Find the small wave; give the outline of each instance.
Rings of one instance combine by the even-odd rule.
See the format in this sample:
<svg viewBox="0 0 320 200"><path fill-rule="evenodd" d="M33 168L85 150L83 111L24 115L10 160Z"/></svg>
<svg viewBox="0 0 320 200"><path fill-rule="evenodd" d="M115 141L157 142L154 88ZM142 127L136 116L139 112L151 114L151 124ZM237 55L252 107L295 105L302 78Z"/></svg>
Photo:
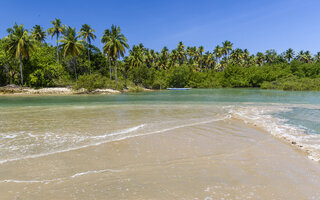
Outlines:
<svg viewBox="0 0 320 200"><path fill-rule="evenodd" d="M218 121L222 121L231 118L231 115L226 115L225 117L211 120L193 123L176 126L164 129L151 132L128 135L126 135L126 134L137 131L139 129L145 126L145 124L143 124L127 129L117 132L100 136L94 136L95 138L102 139L106 139L112 137L112 138L108 140L104 140L91 144L61 150L52 152L33 155L25 156L22 158L16 158L4 160L0 160L0 164L3 164L9 162L17 161L25 159L31 159L61 153L72 151L76 150L93 146L97 146L105 143L123 140L136 137L149 135L161 133L181 128L194 126L204 124L206 124Z"/></svg>
<svg viewBox="0 0 320 200"><path fill-rule="evenodd" d="M77 173L71 176L71 178L75 178L77 177L86 175L91 174L95 174L108 172L115 173L123 172L125 170L118 170L108 169L104 169L102 170L89 171L78 173Z"/></svg>
<svg viewBox="0 0 320 200"><path fill-rule="evenodd" d="M94 136L90 138L94 138L97 139L110 137L120 135L125 134L136 131L139 129L144 127L145 125L146 124L141 124L141 125L127 129L120 131L110 134L108 134L100 136Z"/></svg>
<svg viewBox="0 0 320 200"><path fill-rule="evenodd" d="M274 117L273 113L283 112L287 112L292 110L296 105L292 106L247 106L229 107L229 112L233 118L242 120L246 123L253 124L265 130L269 133L276 137L284 140L300 149L304 151L308 154L308 158L315 161L320 161L320 150L319 152L320 144L320 135L310 135L306 134L306 130L301 126L294 126L286 123L286 119L282 119Z"/></svg>
<svg viewBox="0 0 320 200"><path fill-rule="evenodd" d="M45 180L18 180L8 179L6 180L1 180L0 182L3 183L43 183L48 184L48 183L60 180L62 179Z"/></svg>
<svg viewBox="0 0 320 200"><path fill-rule="evenodd" d="M24 159L30 159L45 156L66 152L79 149L88 147L92 146L96 146L106 142L109 142L107 141L101 141L101 142L75 147L61 150L52 152L45 153L33 155L25 156L22 158L15 158L3 160L0 160L0 164L3 164L9 162L16 161ZM125 129L114 133L108 134L101 136L94 136L91 138L101 139L105 138L119 135L124 134L128 134L128 133L136 131L141 128L145 126L145 124L142 124L131 128Z"/></svg>
<svg viewBox="0 0 320 200"><path fill-rule="evenodd" d="M108 169L104 169L102 170L96 170L83 172L77 173L69 177L61 178L46 180L16 180L12 179L0 180L0 183L28 183L26 184L41 183L48 184L52 182L54 182L66 180L70 178L73 179L78 177L87 175L92 174L96 174L108 172L114 173L118 173L126 171L126 169L122 170Z"/></svg>

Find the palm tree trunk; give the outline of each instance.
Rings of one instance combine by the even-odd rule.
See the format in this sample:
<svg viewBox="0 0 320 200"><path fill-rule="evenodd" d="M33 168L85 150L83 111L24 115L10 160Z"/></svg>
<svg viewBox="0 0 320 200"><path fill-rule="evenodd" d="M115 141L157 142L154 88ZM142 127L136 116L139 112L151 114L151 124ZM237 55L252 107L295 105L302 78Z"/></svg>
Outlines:
<svg viewBox="0 0 320 200"><path fill-rule="evenodd" d="M77 76L76 63L76 59L74 57L73 60L75 74L76 82L77 80Z"/></svg>
<svg viewBox="0 0 320 200"><path fill-rule="evenodd" d="M58 47L58 43L59 35L57 34L56 48L57 60L58 64L59 62L59 56Z"/></svg>
<svg viewBox="0 0 320 200"><path fill-rule="evenodd" d="M23 86L23 68L22 70L23 66L21 53L19 57L20 63L20 68L21 82L21 86Z"/></svg>
<svg viewBox="0 0 320 200"><path fill-rule="evenodd" d="M117 58L115 61L115 75L116 87L117 89Z"/></svg>
<svg viewBox="0 0 320 200"><path fill-rule="evenodd" d="M91 75L91 67L90 54L90 45L91 45L89 41L88 53L89 67L89 72Z"/></svg>
<svg viewBox="0 0 320 200"><path fill-rule="evenodd" d="M109 68L110 80L112 80L112 74L111 63L111 59L109 57Z"/></svg>

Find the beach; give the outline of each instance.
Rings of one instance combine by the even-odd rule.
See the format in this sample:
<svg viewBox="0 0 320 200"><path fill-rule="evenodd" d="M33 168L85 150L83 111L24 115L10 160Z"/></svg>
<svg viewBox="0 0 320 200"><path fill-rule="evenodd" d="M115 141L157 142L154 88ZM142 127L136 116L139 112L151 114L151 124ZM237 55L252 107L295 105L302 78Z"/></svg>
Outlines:
<svg viewBox="0 0 320 200"><path fill-rule="evenodd" d="M301 122L299 127L294 125L290 116L286 120L280 119L298 107L306 113L305 121L317 119L317 93L283 93L272 91L248 90L195 90L181 93L169 91L148 93L98 96L32 97L2 97L0 101L1 108L0 121L1 125L0 182L1 199L207 199L320 199L320 166L317 155L318 139L317 126L302 130L302 126L310 126ZM307 120L306 116L314 116Z"/></svg>

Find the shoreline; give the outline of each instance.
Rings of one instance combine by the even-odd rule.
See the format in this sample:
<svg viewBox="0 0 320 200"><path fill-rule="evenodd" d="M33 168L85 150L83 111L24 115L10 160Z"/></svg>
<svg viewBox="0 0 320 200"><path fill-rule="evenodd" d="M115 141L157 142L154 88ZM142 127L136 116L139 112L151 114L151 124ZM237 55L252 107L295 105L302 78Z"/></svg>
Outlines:
<svg viewBox="0 0 320 200"><path fill-rule="evenodd" d="M96 89L92 91L89 91L83 88L78 90L74 90L70 87L56 87L44 88L36 89L27 87L9 86L3 86L5 87L0 87L0 96L36 96L55 95L59 96L80 95L90 95L111 94L119 94L123 93L130 92L130 89L121 90L121 91L113 89L108 88L100 89ZM146 92L155 91L150 89L142 88L142 92Z"/></svg>
<svg viewBox="0 0 320 200"><path fill-rule="evenodd" d="M145 92L158 91L167 90L165 89L154 89L142 88L141 86L141 90L135 91L136 90L130 91L130 88L129 88L122 90L118 90L107 88L102 88L104 89L99 88L92 91L88 91L87 89L82 88L78 90L73 90L72 87L53 87L39 88L39 89L27 87L22 87L14 85L14 86L9 85L7 86L1 86L0 89L0 96L46 96L46 95L50 96L54 96L89 95L98 95L111 94L132 93ZM303 90L299 91L295 90L287 90L271 89L255 88L251 87L245 88L231 88L228 87L224 88L193 88L196 89L256 89L276 91L287 92L320 92L316 90Z"/></svg>

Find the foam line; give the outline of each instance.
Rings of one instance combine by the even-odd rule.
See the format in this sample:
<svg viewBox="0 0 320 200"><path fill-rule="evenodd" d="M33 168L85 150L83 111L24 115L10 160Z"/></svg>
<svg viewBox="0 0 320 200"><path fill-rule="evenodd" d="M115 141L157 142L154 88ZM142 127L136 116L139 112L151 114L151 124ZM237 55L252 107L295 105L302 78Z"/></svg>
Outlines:
<svg viewBox="0 0 320 200"><path fill-rule="evenodd" d="M26 156L22 158L17 158L4 160L0 161L0 165L8 162L17 161L25 159L29 159L41 157L71 151L89 147L93 146L97 146L106 143L123 140L130 138L149 135L154 134L161 133L181 128L194 126L204 124L206 124L218 121L222 121L231 118L231 115L227 115L226 117L217 119L210 120L202 122L198 122L189 124L182 125L164 129L152 132L150 132L142 134L138 134L130 135L122 137L109 140L102 141L92 144L85 145L77 147L65 149L63 150L53 152L41 154ZM131 128L127 129L107 135L99 136L96 137L106 138L120 135L125 134L136 131L141 128L145 126L145 124L141 124L141 125Z"/></svg>

